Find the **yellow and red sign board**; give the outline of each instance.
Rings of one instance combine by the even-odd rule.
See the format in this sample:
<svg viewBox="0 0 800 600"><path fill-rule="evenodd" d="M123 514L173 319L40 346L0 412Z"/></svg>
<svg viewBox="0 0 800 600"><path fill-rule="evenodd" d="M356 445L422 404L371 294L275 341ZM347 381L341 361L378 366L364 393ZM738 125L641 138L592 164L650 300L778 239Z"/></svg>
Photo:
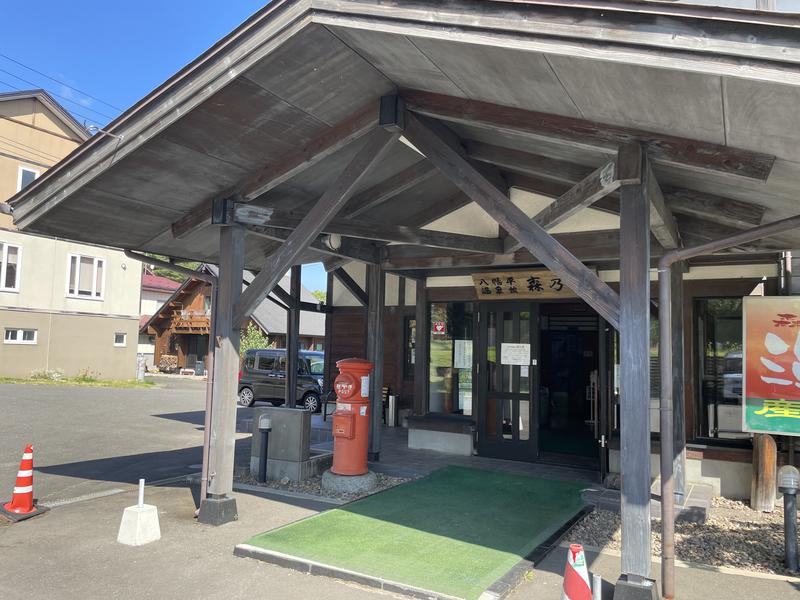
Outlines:
<svg viewBox="0 0 800 600"><path fill-rule="evenodd" d="M744 349L743 382L743 431L800 436L800 297L745 297L743 304Z"/></svg>

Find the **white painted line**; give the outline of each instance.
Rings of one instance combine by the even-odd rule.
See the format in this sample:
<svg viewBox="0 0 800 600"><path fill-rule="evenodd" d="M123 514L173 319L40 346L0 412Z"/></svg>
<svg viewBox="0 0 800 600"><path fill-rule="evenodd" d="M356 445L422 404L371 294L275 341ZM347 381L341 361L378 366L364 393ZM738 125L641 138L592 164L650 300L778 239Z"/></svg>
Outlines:
<svg viewBox="0 0 800 600"><path fill-rule="evenodd" d="M63 499L38 503L41 505L50 508L67 505L79 502L101 498L123 493L131 490L125 490L117 488L112 488L112 489L91 493L68 499Z"/></svg>

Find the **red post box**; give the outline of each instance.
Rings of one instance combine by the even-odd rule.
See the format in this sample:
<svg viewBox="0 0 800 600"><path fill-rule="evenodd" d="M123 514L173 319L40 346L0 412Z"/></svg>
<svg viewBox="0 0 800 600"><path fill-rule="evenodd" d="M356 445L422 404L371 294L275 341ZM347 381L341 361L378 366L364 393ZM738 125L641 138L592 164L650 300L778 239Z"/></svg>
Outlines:
<svg viewBox="0 0 800 600"><path fill-rule="evenodd" d="M373 367L373 363L362 359L352 358L338 361L336 365L340 372L334 383L334 389L337 395L337 407L332 417L332 426L334 441L334 454L331 472L337 475L362 475L368 472L367 465L370 411L369 406L369 375Z"/></svg>

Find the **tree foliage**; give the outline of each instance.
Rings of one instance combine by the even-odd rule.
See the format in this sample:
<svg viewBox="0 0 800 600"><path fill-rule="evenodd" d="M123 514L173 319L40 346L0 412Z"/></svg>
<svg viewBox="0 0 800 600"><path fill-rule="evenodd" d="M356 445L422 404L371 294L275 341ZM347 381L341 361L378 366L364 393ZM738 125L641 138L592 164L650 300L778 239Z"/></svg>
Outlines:
<svg viewBox="0 0 800 600"><path fill-rule="evenodd" d="M325 304L326 300L326 292L322 290L316 290L311 292L314 297L322 304Z"/></svg>
<svg viewBox="0 0 800 600"><path fill-rule="evenodd" d="M167 278L182 283L186 278L186 276L171 270L157 266L148 267L153 274L159 276ZM185 261L176 261L176 263L183 267L195 270L200 266L201 262ZM155 259L167 262L169 262L169 258L158 254L149 253L146 255Z"/></svg>
<svg viewBox="0 0 800 600"><path fill-rule="evenodd" d="M246 330L242 332L240 346L240 355L244 355L247 350L254 349L260 349L270 347L269 337L263 333L261 329L257 327L254 323L250 322Z"/></svg>

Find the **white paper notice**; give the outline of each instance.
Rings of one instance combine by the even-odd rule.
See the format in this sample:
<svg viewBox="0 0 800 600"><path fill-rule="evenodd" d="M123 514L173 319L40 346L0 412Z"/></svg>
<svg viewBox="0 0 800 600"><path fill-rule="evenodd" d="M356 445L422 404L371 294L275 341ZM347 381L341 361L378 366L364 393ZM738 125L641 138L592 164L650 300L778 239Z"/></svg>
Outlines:
<svg viewBox="0 0 800 600"><path fill-rule="evenodd" d="M501 364L506 365L530 365L530 344L519 344L503 343L501 346Z"/></svg>
<svg viewBox="0 0 800 600"><path fill-rule="evenodd" d="M455 340L454 351L454 362L453 367L460 369L472 369L473 363L473 349L472 340Z"/></svg>

